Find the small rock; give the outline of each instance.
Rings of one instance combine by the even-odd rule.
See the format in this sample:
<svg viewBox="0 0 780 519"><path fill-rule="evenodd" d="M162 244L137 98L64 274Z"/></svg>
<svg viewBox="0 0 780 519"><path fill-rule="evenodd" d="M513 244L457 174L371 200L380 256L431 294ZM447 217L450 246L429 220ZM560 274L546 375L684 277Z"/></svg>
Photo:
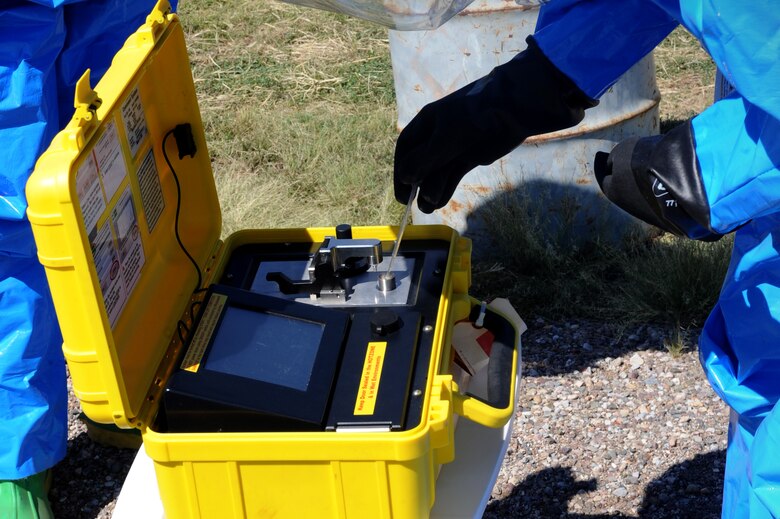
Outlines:
<svg viewBox="0 0 780 519"><path fill-rule="evenodd" d="M631 370L636 370L644 364L644 362L641 356L640 355L635 353L635 354L630 357L629 362Z"/></svg>
<svg viewBox="0 0 780 519"><path fill-rule="evenodd" d="M624 487L620 487L613 491L613 495L620 498L625 497L628 493L627 489Z"/></svg>

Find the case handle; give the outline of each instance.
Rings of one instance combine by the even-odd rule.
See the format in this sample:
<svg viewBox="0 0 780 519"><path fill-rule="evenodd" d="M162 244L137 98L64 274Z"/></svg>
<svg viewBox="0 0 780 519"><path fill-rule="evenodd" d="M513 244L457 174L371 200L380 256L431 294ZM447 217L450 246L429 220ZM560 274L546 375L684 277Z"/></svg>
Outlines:
<svg viewBox="0 0 780 519"><path fill-rule="evenodd" d="M520 364L520 332L512 321L497 311L487 308L484 315L484 327L495 335L486 369L487 384L486 395L478 396L468 392L464 394L456 390L453 395L454 411L459 415L488 427L499 428L505 425L514 411L517 375ZM469 320L475 323L480 313L480 305L474 305Z"/></svg>

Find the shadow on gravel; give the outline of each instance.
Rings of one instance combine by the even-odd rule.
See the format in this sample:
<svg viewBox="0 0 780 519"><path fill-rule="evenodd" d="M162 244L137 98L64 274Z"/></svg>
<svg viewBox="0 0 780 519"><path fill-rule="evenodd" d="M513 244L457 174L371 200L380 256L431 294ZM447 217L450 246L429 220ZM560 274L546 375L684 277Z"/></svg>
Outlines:
<svg viewBox="0 0 780 519"><path fill-rule="evenodd" d="M73 519L98 517L100 510L117 497L137 451L133 449L121 449L103 446L94 442L84 432L68 441L67 456L53 468L52 486L49 495L53 511L55 517Z"/></svg>
<svg viewBox="0 0 780 519"><path fill-rule="evenodd" d="M576 495L581 492L586 493L596 490L598 482L594 479L583 481L575 480L572 469L568 467L555 467L545 469L530 475L521 483L517 485L509 496L500 500L491 502L484 513L484 519L513 518L521 517L530 519L535 518L541 519L554 518L577 518L581 517L598 518L610 518L625 517L621 515L592 515L584 516L568 513L568 502Z"/></svg>
<svg viewBox="0 0 780 519"><path fill-rule="evenodd" d="M509 496L489 503L484 515L484 519L505 519L522 517L528 519L620 519L637 517L641 519L716 519L720 517L723 471L725 463L725 449L695 457L672 467L645 488L642 502L637 516L614 513L589 514L568 512L569 503L577 494L591 492L597 489L598 483L596 479L577 481L570 467L560 467L548 468L530 475L515 487Z"/></svg>
<svg viewBox="0 0 780 519"><path fill-rule="evenodd" d="M703 519L720 517L726 450L717 451L698 455L691 459L673 466L660 477L649 484L646 489L644 499L639 511L639 518L699 518Z"/></svg>

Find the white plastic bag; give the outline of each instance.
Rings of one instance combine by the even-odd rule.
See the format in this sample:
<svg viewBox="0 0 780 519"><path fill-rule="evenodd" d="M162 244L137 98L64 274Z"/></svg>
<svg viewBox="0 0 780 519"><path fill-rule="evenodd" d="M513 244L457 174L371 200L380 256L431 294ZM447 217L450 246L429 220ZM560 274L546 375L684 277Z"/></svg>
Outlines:
<svg viewBox="0 0 780 519"><path fill-rule="evenodd" d="M289 3L341 13L374 22L396 30L430 30L438 27L469 5L474 0L283 0Z"/></svg>

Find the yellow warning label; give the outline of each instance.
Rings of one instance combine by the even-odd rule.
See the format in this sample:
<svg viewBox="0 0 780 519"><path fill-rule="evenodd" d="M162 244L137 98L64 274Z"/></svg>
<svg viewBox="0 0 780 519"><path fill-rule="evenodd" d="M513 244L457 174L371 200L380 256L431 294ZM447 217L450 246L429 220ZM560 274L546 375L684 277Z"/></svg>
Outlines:
<svg viewBox="0 0 780 519"><path fill-rule="evenodd" d="M362 373L353 415L373 415L375 407L387 344L386 342L369 342L368 345Z"/></svg>
<svg viewBox="0 0 780 519"><path fill-rule="evenodd" d="M221 294L212 294L202 316L187 352L181 364L181 369L193 372L197 372L206 349L208 345L228 297Z"/></svg>

